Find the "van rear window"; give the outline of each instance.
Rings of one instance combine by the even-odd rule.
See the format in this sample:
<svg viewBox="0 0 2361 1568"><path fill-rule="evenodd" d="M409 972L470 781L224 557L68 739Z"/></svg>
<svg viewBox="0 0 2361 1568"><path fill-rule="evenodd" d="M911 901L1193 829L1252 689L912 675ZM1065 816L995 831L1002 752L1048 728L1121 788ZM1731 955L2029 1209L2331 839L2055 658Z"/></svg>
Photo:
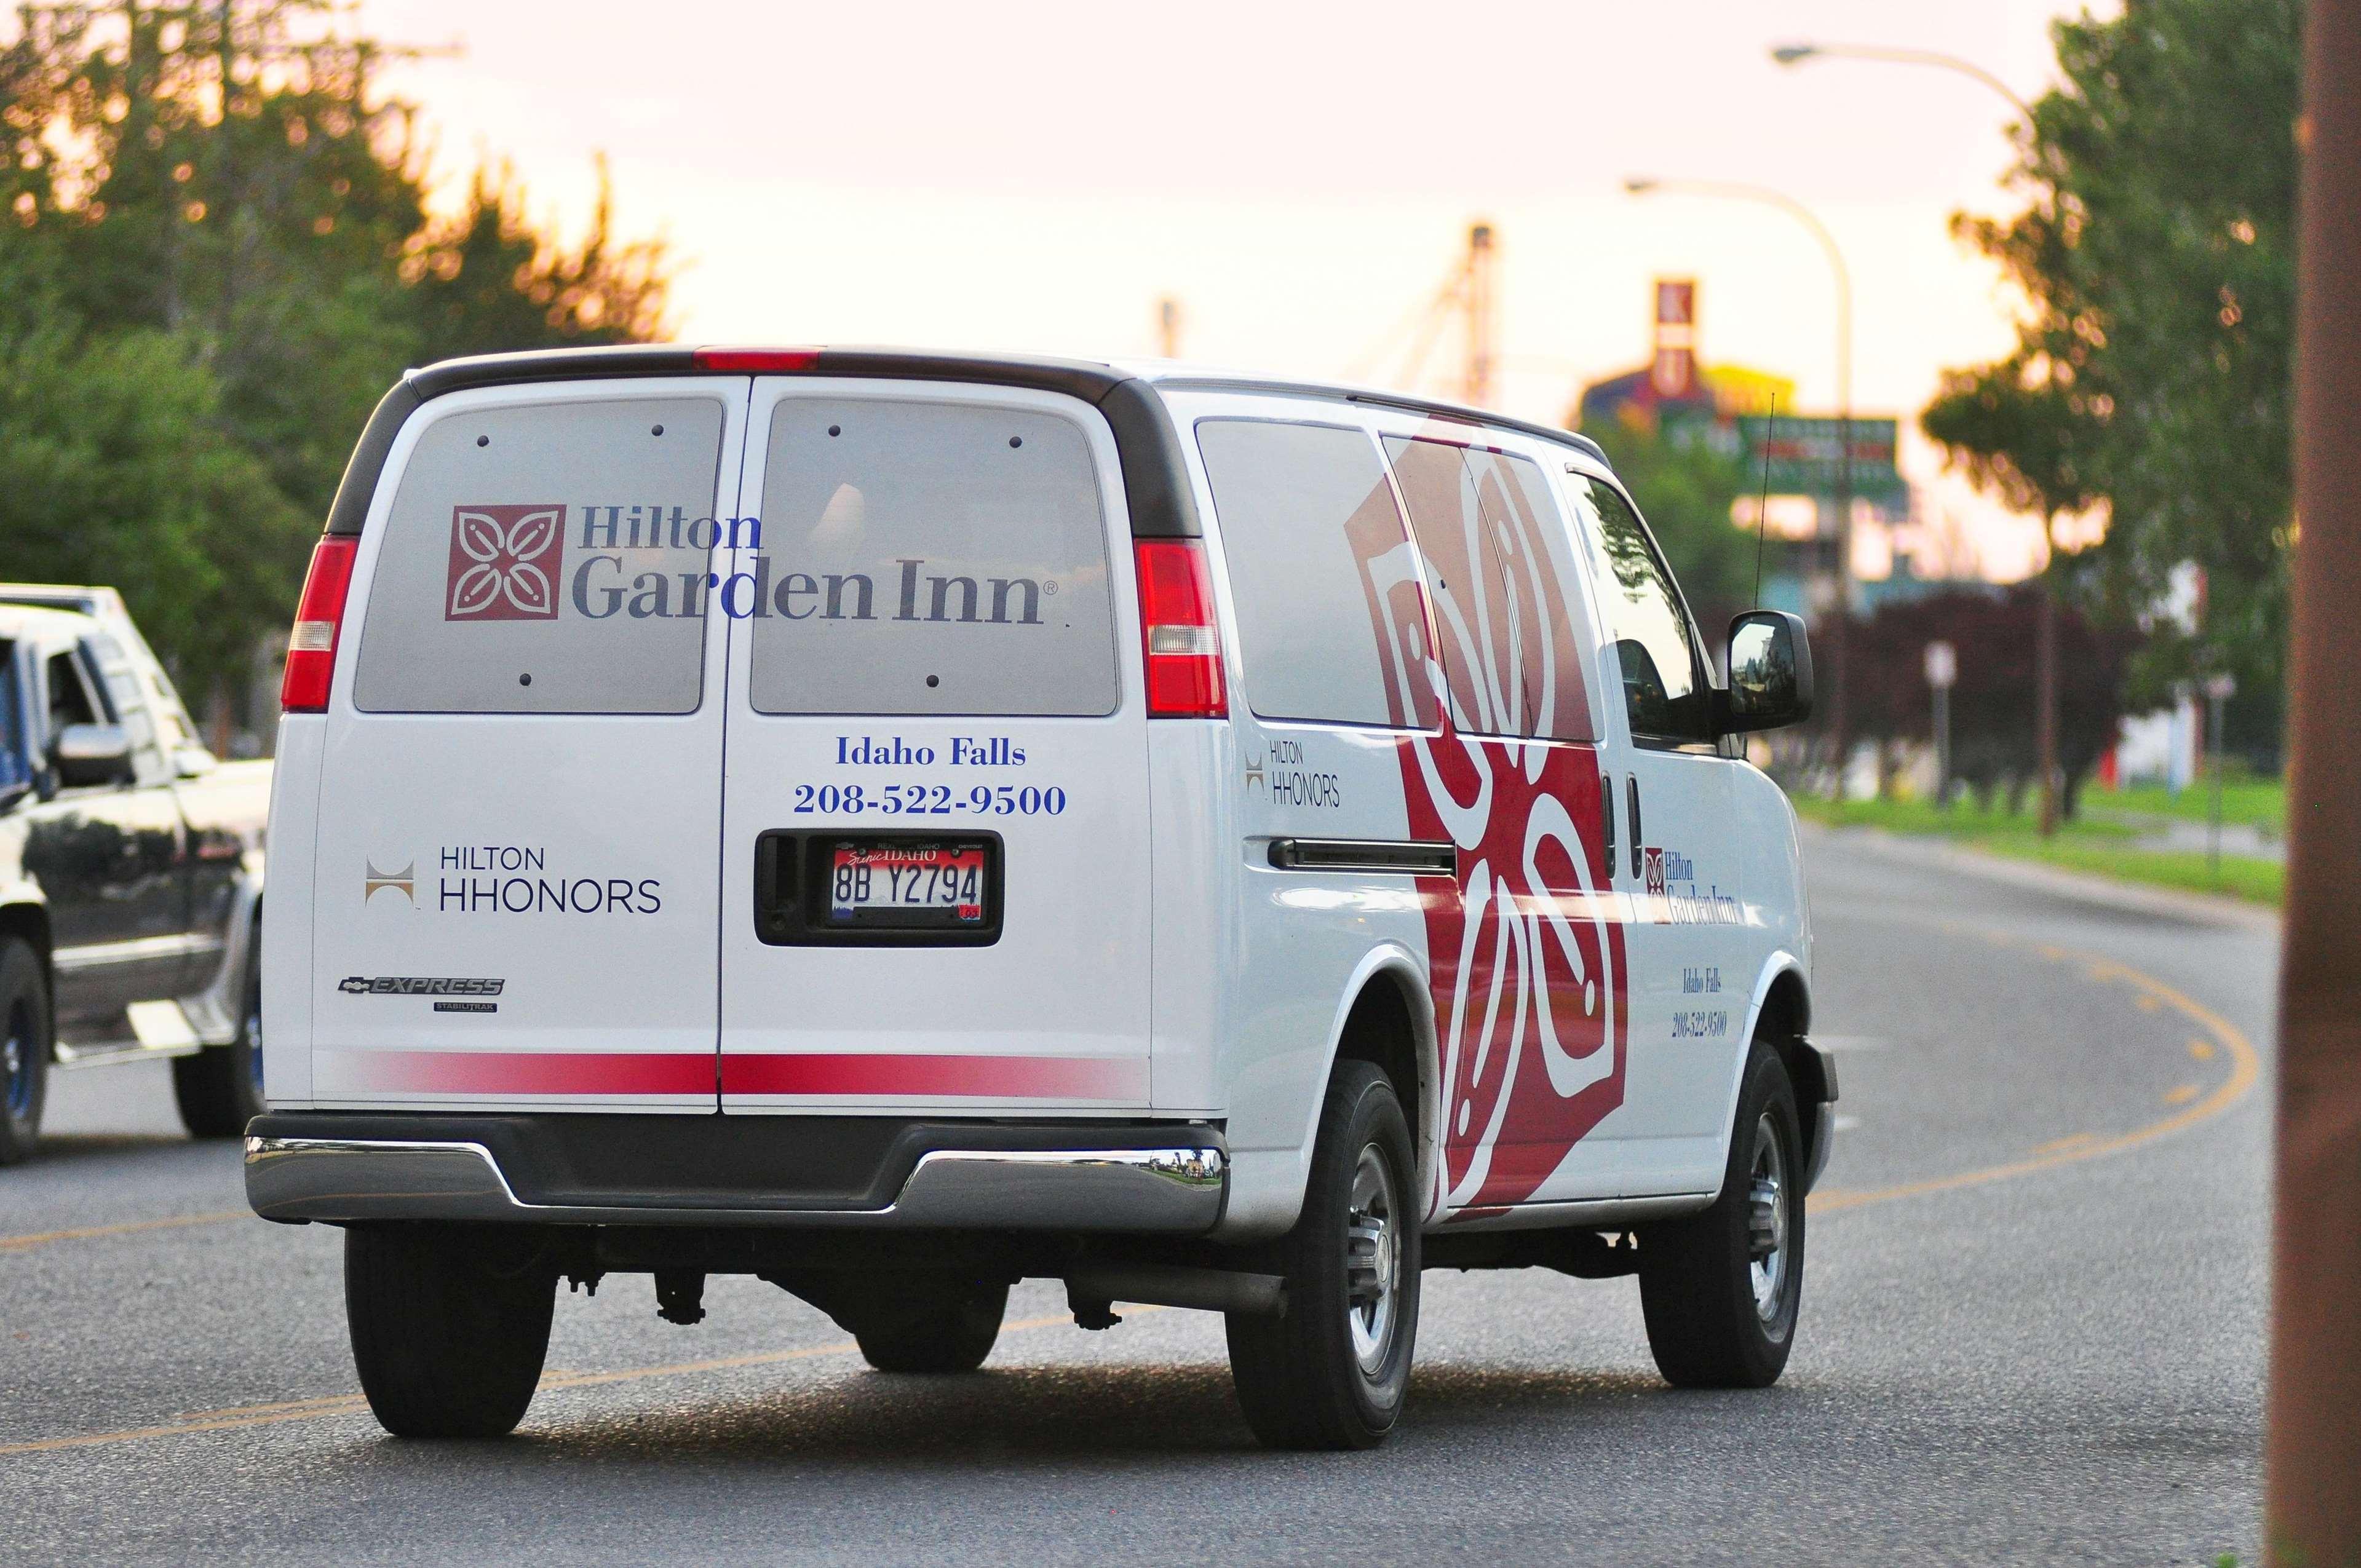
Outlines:
<svg viewBox="0 0 2361 1568"><path fill-rule="evenodd" d="M719 532L717 493L723 405L717 398L562 400L443 414L424 431L401 473L377 554L360 632L355 705L370 712L683 714L699 707L708 554Z"/></svg>
<svg viewBox="0 0 2361 1568"><path fill-rule="evenodd" d="M793 397L777 406L769 434L762 510L763 545L752 597L752 707L771 714L1096 716L1114 712L1119 693L1105 522L1093 455L1080 427L1057 415L1014 408L880 399Z"/></svg>

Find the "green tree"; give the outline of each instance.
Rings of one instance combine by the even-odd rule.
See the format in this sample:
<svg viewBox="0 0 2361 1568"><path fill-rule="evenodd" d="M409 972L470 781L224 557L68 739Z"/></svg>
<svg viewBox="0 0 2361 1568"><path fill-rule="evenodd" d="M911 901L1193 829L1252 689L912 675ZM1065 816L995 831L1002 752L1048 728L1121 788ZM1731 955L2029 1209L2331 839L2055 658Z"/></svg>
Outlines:
<svg viewBox="0 0 2361 1568"><path fill-rule="evenodd" d="M2074 575L2117 620L2147 615L2183 562L2205 571L2204 614L2192 636L2158 625L2133 665L2136 695L2154 701L2176 680L2212 667L2236 672L2251 740L2274 751L2288 615L2293 273L2301 0L2127 0L2119 17L2063 20L2053 28L2062 84L2036 104L2010 182L2030 203L2012 220L1955 219L1956 231L2003 266L2026 299L2015 350L2000 363L1954 373L1925 418L1926 428L2004 497L2045 514L2094 499L2108 513L2107 536Z"/></svg>
<svg viewBox="0 0 2361 1568"><path fill-rule="evenodd" d="M587 237L571 247L528 220L526 195L507 170L480 171L455 215L434 215L414 107L376 91L372 75L396 49L352 30L344 7L313 0L115 0L20 6L0 54L0 447L22 437L44 482L0 502L0 554L10 575L65 573L115 583L182 676L236 678L258 639L285 626L311 540L368 410L404 367L451 355L659 337L671 263L661 243L617 240L603 202ZM177 443L188 472L174 480L158 470L158 442ZM100 420L84 440L58 422L66 407ZM106 553L75 555L75 536L108 541ZM102 518L72 509L101 500L117 510Z"/></svg>
<svg viewBox="0 0 2361 1568"><path fill-rule="evenodd" d="M1717 641L1730 617L1751 606L1754 591L1755 541L1732 523L1732 507L1746 487L1741 459L1714 449L1702 430L1676 425L1664 431L1613 424L1584 432L1598 441L1642 510L1709 641Z"/></svg>

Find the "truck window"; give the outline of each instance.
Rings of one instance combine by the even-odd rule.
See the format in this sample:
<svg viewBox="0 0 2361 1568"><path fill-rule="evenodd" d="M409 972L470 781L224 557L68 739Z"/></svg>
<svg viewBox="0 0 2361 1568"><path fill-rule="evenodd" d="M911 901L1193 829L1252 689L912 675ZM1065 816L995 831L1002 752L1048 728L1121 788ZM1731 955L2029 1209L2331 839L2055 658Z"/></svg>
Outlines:
<svg viewBox="0 0 2361 1568"><path fill-rule="evenodd" d="M30 784L32 773L19 692L20 674L15 660L15 644L0 640L0 792L10 792Z"/></svg>
<svg viewBox="0 0 2361 1568"><path fill-rule="evenodd" d="M1028 410L943 402L851 398L790 398L776 407L768 435L762 510L763 552L741 603L752 630L750 698L756 711L776 714L1098 716L1115 711L1119 693L1105 522L1094 464L1082 431L1061 416Z"/></svg>
<svg viewBox="0 0 2361 1568"><path fill-rule="evenodd" d="M1705 691L1694 638L1674 583L1634 510L1612 486L1574 474L1568 486L1580 499L1583 531L1594 558L1594 576L1620 672L1630 728L1635 739L1684 743L1709 739Z"/></svg>
<svg viewBox="0 0 2361 1568"><path fill-rule="evenodd" d="M153 783L168 775L170 771L158 743L158 736L138 674L120 644L107 633L98 632L83 641L84 655L100 678L102 695L115 722L123 728L128 740L135 777L141 783Z"/></svg>
<svg viewBox="0 0 2361 1568"><path fill-rule="evenodd" d="M1521 456L1436 441L1389 437L1386 446L1408 504L1411 524L1435 594L1444 659L1458 729L1471 732L1590 741L1598 737L1585 675L1584 649L1593 646L1565 521L1552 502L1539 466Z"/></svg>
<svg viewBox="0 0 2361 1568"><path fill-rule="evenodd" d="M1199 421L1195 433L1213 492L1238 623L1246 689L1254 713L1266 718L1430 729L1437 719L1432 692L1413 674L1398 684L1411 692L1414 711L1405 713L1386 669L1391 624L1422 621L1404 522L1371 437L1357 428L1237 419ZM1384 614L1384 600L1397 593L1405 597L1395 617ZM1419 650L1394 650L1409 672Z"/></svg>
<svg viewBox="0 0 2361 1568"><path fill-rule="evenodd" d="M53 653L47 661L47 694L49 739L53 740L68 725L101 723L99 711L80 670L73 652Z"/></svg>
<svg viewBox="0 0 2361 1568"><path fill-rule="evenodd" d="M575 399L443 414L425 429L401 474L377 553L360 632L355 706L371 712L684 714L699 707L710 548L724 530L717 492L723 405L717 398Z"/></svg>

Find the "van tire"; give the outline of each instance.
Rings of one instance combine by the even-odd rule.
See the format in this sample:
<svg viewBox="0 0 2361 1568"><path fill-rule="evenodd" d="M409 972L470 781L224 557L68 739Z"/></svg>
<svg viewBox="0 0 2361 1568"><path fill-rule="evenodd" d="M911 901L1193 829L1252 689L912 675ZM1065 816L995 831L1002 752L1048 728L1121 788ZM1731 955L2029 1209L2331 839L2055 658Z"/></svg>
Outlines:
<svg viewBox="0 0 2361 1568"><path fill-rule="evenodd" d="M1652 1353L1665 1380L1680 1387L1760 1388L1775 1383L1786 1364L1799 1317L1806 1238L1801 1127L1791 1081L1774 1049L1758 1038L1747 1064L1721 1192L1710 1208L1640 1230L1638 1261L1644 1318ZM1756 1233L1758 1199L1768 1200L1760 1240ZM1765 1278L1755 1276L1757 1261L1765 1264ZM1758 1258L1762 1245L1775 1249Z"/></svg>
<svg viewBox="0 0 2361 1568"><path fill-rule="evenodd" d="M232 1042L173 1058L171 1064L175 1097L181 1119L192 1137L201 1139L241 1136L248 1122L266 1112L261 1082L260 980L258 961L249 959L240 995L237 1036Z"/></svg>
<svg viewBox="0 0 2361 1568"><path fill-rule="evenodd" d="M457 1234L422 1226L354 1225L346 1229L345 1266L346 1306L355 1364L368 1406L382 1427L395 1436L418 1439L489 1438L506 1435L521 1421L533 1397L544 1361L554 1310L556 1274L530 1257L514 1272L501 1268Z"/></svg>
<svg viewBox="0 0 2361 1568"><path fill-rule="evenodd" d="M994 1348L1005 1317L1008 1288L1005 1282L974 1283L961 1280L924 1306L894 1314L891 1321L866 1324L854 1334L862 1354L872 1368L890 1374L946 1375L971 1373L980 1368Z"/></svg>
<svg viewBox="0 0 2361 1568"><path fill-rule="evenodd" d="M1350 1060L1338 1064L1323 1105L1301 1212L1272 1259L1286 1283L1286 1310L1280 1318L1228 1313L1226 1332L1234 1383L1250 1429L1266 1448L1303 1450L1367 1450L1384 1441L1399 1418L1408 1389L1417 1325L1421 1260L1416 1164L1407 1121L1387 1076L1372 1063ZM1349 1258L1356 1216L1362 1224L1359 1255L1368 1256L1371 1221L1378 1222L1376 1279L1364 1273L1357 1302ZM1386 1288L1381 1306L1366 1294L1374 1283Z"/></svg>
<svg viewBox="0 0 2361 1568"><path fill-rule="evenodd" d="M34 1152L45 1107L48 1072L53 1044L49 992L40 957L27 942L14 937L0 938L0 1167L20 1163Z"/></svg>

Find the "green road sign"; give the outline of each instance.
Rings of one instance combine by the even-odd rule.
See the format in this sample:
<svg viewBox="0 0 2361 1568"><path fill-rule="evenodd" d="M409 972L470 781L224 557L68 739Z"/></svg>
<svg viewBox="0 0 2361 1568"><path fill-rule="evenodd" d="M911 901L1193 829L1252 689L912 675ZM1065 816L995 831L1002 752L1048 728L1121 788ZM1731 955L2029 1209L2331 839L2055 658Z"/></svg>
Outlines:
<svg viewBox="0 0 2361 1568"><path fill-rule="evenodd" d="M1767 458L1769 489L1774 494L1829 497L1836 492L1842 444L1841 422L1836 418L1804 417L1768 419L1747 416L1737 420L1751 485L1762 483ZM1897 420L1857 416L1850 421L1852 495L1894 508L1907 505L1907 488L1896 466Z"/></svg>

